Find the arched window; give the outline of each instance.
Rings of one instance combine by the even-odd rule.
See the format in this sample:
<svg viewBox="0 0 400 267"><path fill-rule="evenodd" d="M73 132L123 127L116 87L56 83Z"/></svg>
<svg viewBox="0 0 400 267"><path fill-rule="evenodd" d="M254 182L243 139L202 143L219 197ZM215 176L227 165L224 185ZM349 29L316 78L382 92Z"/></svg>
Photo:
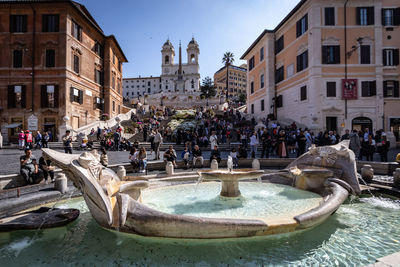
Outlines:
<svg viewBox="0 0 400 267"><path fill-rule="evenodd" d="M190 59L190 60L193 64L195 61L195 55L193 54L191 54Z"/></svg>
<svg viewBox="0 0 400 267"><path fill-rule="evenodd" d="M167 54L165 57L165 64L169 64L169 57Z"/></svg>
<svg viewBox="0 0 400 267"><path fill-rule="evenodd" d="M194 80L192 80L191 83L191 87L193 90L194 86Z"/></svg>

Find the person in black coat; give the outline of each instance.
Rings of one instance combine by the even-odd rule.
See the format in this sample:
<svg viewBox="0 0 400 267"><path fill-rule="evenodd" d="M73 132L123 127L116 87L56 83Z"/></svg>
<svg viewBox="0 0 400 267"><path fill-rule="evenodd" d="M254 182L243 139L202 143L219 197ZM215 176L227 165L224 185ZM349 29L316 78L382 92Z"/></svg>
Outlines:
<svg viewBox="0 0 400 267"><path fill-rule="evenodd" d="M210 165L213 159L216 159L219 164L221 160L220 154L220 150L219 152L218 147L219 146L215 145L213 150L211 152L210 161Z"/></svg>

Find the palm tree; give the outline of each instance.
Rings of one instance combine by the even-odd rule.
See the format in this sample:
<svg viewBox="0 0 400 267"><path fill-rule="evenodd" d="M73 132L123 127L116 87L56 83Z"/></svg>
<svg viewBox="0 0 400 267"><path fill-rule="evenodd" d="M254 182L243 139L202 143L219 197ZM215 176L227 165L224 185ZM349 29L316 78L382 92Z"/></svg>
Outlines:
<svg viewBox="0 0 400 267"><path fill-rule="evenodd" d="M223 56L222 63L224 63L226 67L226 100L228 100L228 83L229 67L234 61L234 54L231 52L225 52Z"/></svg>

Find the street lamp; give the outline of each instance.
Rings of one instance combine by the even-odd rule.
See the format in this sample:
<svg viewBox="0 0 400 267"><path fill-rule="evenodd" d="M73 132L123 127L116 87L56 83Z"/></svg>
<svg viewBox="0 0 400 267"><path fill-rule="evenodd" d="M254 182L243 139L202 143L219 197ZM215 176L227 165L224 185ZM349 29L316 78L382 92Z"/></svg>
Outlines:
<svg viewBox="0 0 400 267"><path fill-rule="evenodd" d="M209 98L209 91L207 88L206 94L206 98L207 100L206 105L208 108L209 104L208 100Z"/></svg>

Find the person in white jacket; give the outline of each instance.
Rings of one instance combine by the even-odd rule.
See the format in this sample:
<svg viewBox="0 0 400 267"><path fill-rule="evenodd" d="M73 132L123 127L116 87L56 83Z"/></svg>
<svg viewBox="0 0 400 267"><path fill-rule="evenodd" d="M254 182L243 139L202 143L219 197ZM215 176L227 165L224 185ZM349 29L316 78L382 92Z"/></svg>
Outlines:
<svg viewBox="0 0 400 267"><path fill-rule="evenodd" d="M257 149L259 142L258 143L256 132L253 132L252 136L250 138L251 154L254 159L257 151Z"/></svg>
<svg viewBox="0 0 400 267"><path fill-rule="evenodd" d="M216 135L215 131L213 131L211 136L210 137L209 142L210 140L211 148L212 149L216 146L218 146L218 137Z"/></svg>

